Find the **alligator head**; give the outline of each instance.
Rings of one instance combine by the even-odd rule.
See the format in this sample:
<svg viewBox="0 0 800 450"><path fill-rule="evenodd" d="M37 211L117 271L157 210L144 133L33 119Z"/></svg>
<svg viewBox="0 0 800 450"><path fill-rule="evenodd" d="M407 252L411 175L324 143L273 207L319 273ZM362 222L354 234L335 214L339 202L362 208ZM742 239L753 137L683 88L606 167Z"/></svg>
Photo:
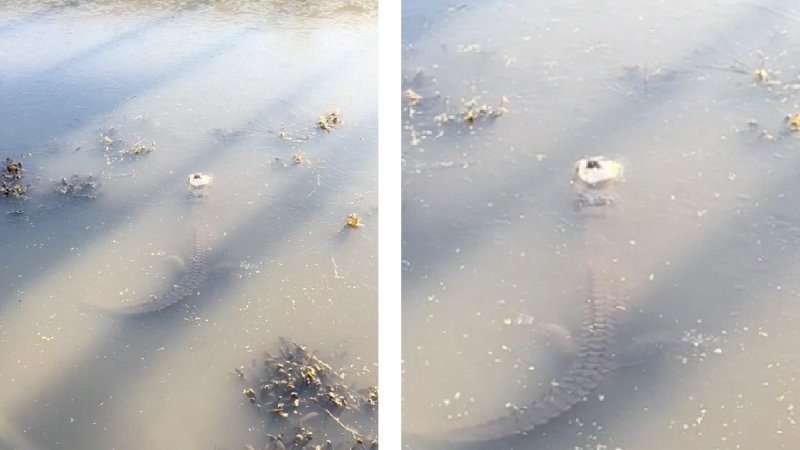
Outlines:
<svg viewBox="0 0 800 450"><path fill-rule="evenodd" d="M200 172L189 174L187 184L189 191L189 199L201 199L207 197L208 195L209 188L213 180L213 177L207 174Z"/></svg>
<svg viewBox="0 0 800 450"><path fill-rule="evenodd" d="M594 156L579 160L576 164L571 183L575 189L577 195L576 206L582 210L588 209L593 210L613 204L615 199L615 188L622 179L623 166L618 162L599 156Z"/></svg>

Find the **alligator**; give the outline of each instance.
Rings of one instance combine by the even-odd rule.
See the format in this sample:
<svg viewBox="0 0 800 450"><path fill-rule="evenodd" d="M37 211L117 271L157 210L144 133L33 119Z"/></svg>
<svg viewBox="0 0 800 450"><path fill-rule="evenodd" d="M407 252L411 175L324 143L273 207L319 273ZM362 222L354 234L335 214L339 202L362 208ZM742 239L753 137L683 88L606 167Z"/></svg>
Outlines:
<svg viewBox="0 0 800 450"><path fill-rule="evenodd" d="M152 295L150 299L142 302L112 308L106 310L115 314L132 315L140 315L162 310L183 300L187 297L197 292L208 276L208 268L211 250L210 242L204 221L200 212L201 204L205 202L208 196L208 188L212 180L211 176L201 173L190 174L188 181L189 191L189 200L191 204L191 220L193 228L193 249L191 258L186 264L186 270L181 279L160 295Z"/></svg>
<svg viewBox="0 0 800 450"><path fill-rule="evenodd" d="M616 341L625 308L620 287L622 279L617 273L617 263L596 246L588 235L591 258L587 263L590 276L590 292L583 305L584 314L581 330L576 343L577 349L570 367L528 406L513 413L484 423L457 430L450 442L473 443L499 440L527 434L565 414L588 397L617 365ZM621 176L621 165L601 157L593 157L578 161L572 182L577 192L576 205L584 216L603 216L614 201L613 190Z"/></svg>

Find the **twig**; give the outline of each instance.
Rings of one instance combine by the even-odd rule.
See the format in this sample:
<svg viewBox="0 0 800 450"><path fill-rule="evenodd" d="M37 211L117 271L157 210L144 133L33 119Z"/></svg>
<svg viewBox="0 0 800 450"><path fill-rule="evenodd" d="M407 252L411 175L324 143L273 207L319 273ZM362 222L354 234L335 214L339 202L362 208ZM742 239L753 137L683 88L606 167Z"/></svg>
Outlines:
<svg viewBox="0 0 800 450"><path fill-rule="evenodd" d="M722 67L706 65L696 65L697 68L714 70L742 74L749 74L748 70L732 67Z"/></svg>
<svg viewBox="0 0 800 450"><path fill-rule="evenodd" d="M346 431L350 433L355 440L363 440L362 435L352 428L351 428L346 425L338 418L331 413L328 409L323 407L323 410L342 428Z"/></svg>
<svg viewBox="0 0 800 450"><path fill-rule="evenodd" d="M334 257L332 255L331 260L333 267L333 273L334 279L342 279L345 277L340 274L339 268L335 261Z"/></svg>
<svg viewBox="0 0 800 450"><path fill-rule="evenodd" d="M312 190L307 196L306 199L309 199L317 190L321 185L319 172L316 175L316 184Z"/></svg>

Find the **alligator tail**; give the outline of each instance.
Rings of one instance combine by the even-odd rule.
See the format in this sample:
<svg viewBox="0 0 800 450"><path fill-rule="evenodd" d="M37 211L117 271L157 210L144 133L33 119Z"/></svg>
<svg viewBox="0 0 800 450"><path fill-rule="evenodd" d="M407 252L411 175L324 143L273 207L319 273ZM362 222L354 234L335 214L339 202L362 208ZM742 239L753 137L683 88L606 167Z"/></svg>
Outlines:
<svg viewBox="0 0 800 450"><path fill-rule="evenodd" d="M475 442L495 440L530 433L535 429L565 414L582 401L586 400L591 393L605 378L615 365L614 343L621 313L624 308L617 298L619 277L615 277L610 266L590 263L591 292L584 305L585 314L576 357L571 366L561 378L555 381L535 400L526 408L516 413L457 431L455 440L461 442Z"/></svg>
<svg viewBox="0 0 800 450"><path fill-rule="evenodd" d="M196 293L207 278L208 266L211 250L206 231L196 224L193 228L193 251L185 272L180 280L169 288L162 294L158 296L152 296L149 300L139 303L112 308L106 311L116 314L127 315L141 315L165 309Z"/></svg>

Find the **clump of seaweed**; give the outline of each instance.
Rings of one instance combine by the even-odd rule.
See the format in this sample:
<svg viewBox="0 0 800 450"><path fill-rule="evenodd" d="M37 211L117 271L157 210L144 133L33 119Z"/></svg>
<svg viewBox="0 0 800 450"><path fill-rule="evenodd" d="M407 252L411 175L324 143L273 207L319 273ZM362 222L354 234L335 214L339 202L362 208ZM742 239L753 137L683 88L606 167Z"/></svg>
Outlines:
<svg viewBox="0 0 800 450"><path fill-rule="evenodd" d="M767 72L766 68L761 67L756 69L752 71L753 77L756 81L767 84L773 82L773 78L771 74Z"/></svg>
<svg viewBox="0 0 800 450"><path fill-rule="evenodd" d="M24 196L27 191L27 187L21 184L17 183L12 183L10 184L4 181L0 183L0 194L5 197L20 198Z"/></svg>
<svg viewBox="0 0 800 450"><path fill-rule="evenodd" d="M10 158L6 158L5 164L4 179L18 180L22 179L23 175L23 165L22 161L15 161Z"/></svg>
<svg viewBox="0 0 800 450"><path fill-rule="evenodd" d="M800 132L800 113L793 113L787 117L788 127L790 132Z"/></svg>
<svg viewBox="0 0 800 450"><path fill-rule="evenodd" d="M317 127L323 131L330 132L332 129L341 127L342 123L341 116L341 110L337 108L337 109L319 117L316 123Z"/></svg>
<svg viewBox="0 0 800 450"><path fill-rule="evenodd" d="M240 378L248 382L242 392L246 399L260 414L264 414L272 425L281 428L281 432L267 437L265 448L322 449L333 448L333 443L329 440L324 443L312 445L322 433L318 428L331 421L352 439L353 448L364 448L365 442L372 449L377 449L377 441L369 438L352 426L344 423L345 414L359 412L373 415L377 411L378 397L378 387L373 386L363 390L355 390L344 383L346 373L334 369L330 364L300 345L283 341L278 356L266 354L262 369L252 376L245 373L248 369L238 368L234 370Z"/></svg>
<svg viewBox="0 0 800 450"><path fill-rule="evenodd" d="M135 156L139 156L145 154L152 153L155 149L155 142L151 142L150 144L144 143L143 141L139 141L132 146L132 147L124 149L119 153L126 154Z"/></svg>
<svg viewBox="0 0 800 450"><path fill-rule="evenodd" d="M426 74L425 70L421 68L403 77L402 104L405 152L417 146L423 151L426 140L436 140L448 134L465 135L473 135L478 131L493 124L495 120L510 114L509 99L506 95L496 96L479 88L477 83L471 85L470 96L459 99L447 93L447 89L437 86L437 77Z"/></svg>
<svg viewBox="0 0 800 450"><path fill-rule="evenodd" d="M100 130L100 142L106 152L110 152L120 145L118 143L119 140L117 136L118 134L117 130L112 127L110 128Z"/></svg>
<svg viewBox="0 0 800 450"><path fill-rule="evenodd" d="M100 134L100 142L106 155L107 163L110 164L127 156L137 158L151 153L156 150L156 145L154 141L148 143L141 138L131 145L127 145L124 140L119 137L119 133L115 128L111 128L101 129Z"/></svg>
<svg viewBox="0 0 800 450"><path fill-rule="evenodd" d="M99 189L101 185L97 178L90 174L86 175L81 175L75 174L68 178L63 178L53 183L53 188L56 193L63 196L68 197L86 199L96 199Z"/></svg>
<svg viewBox="0 0 800 450"><path fill-rule="evenodd" d="M5 163L5 167L2 174L2 181L0 181L0 196L20 199L25 196L28 187L22 184L22 179L24 175L23 162L20 160L16 161L10 158L6 158Z"/></svg>
<svg viewBox="0 0 800 450"><path fill-rule="evenodd" d="M404 97L408 104L412 106L416 105L422 101L423 96L418 93L412 89L408 88L404 93Z"/></svg>
<svg viewBox="0 0 800 450"><path fill-rule="evenodd" d="M345 220L345 226L349 228L359 228L363 226L363 223L361 217L354 213L350 213Z"/></svg>
<svg viewBox="0 0 800 450"><path fill-rule="evenodd" d="M447 112L434 116L434 121L440 125L450 122L462 122L471 125L482 119L493 118L498 118L505 115L509 112L507 107L509 102L507 96L502 96L496 107L490 106L486 103L481 101L479 97L474 97L468 100L462 101L460 112L456 114Z"/></svg>

